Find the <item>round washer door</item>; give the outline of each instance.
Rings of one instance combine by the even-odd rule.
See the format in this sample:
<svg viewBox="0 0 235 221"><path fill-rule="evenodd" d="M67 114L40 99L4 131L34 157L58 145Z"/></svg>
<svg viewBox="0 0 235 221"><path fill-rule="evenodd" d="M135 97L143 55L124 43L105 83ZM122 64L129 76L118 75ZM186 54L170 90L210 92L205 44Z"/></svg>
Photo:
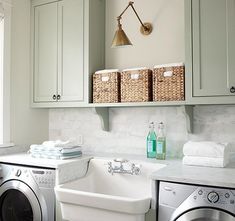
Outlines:
<svg viewBox="0 0 235 221"><path fill-rule="evenodd" d="M183 214L174 221L235 221L235 216L233 216L230 214L220 210L213 208L202 208L198 209L195 209L187 212Z"/></svg>
<svg viewBox="0 0 235 221"><path fill-rule="evenodd" d="M22 182L17 180L6 181L3 185L0 186L0 221L41 221L41 210L40 205L34 193L29 186Z"/></svg>

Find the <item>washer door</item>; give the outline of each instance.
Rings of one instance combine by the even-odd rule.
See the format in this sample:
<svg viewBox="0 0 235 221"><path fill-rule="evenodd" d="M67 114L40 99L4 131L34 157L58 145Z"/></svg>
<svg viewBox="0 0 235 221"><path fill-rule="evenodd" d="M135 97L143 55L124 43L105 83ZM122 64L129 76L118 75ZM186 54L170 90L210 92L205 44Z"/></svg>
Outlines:
<svg viewBox="0 0 235 221"><path fill-rule="evenodd" d="M41 221L41 212L40 205L34 193L29 186L22 182L17 180L12 180L4 183L0 188L0 221Z"/></svg>
<svg viewBox="0 0 235 221"><path fill-rule="evenodd" d="M182 215L176 219L174 220L177 221L235 221L235 217L230 214L223 211L217 209L207 208L202 208L200 209L195 209L187 212Z"/></svg>

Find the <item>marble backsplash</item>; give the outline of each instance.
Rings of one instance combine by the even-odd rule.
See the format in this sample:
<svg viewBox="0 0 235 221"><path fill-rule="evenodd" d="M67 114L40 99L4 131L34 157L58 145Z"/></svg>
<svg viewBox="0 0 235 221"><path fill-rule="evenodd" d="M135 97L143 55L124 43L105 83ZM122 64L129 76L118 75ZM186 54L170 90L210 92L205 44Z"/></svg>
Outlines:
<svg viewBox="0 0 235 221"><path fill-rule="evenodd" d="M182 145L188 140L209 140L223 142L229 142L235 145L235 106L215 105L210 105L206 106L194 106L194 134L188 134L186 128L186 121L181 107L159 107L137 108L110 108L110 132L102 131L99 117L93 112L92 108L51 109L49 116L49 136L51 140L60 139L65 140L71 138L78 138L81 134L83 137L83 149L85 153L103 152L110 153L145 155L146 151L145 145L149 122L153 121L156 123L162 122L166 125L167 147L167 155L170 157L178 157L182 156Z"/></svg>

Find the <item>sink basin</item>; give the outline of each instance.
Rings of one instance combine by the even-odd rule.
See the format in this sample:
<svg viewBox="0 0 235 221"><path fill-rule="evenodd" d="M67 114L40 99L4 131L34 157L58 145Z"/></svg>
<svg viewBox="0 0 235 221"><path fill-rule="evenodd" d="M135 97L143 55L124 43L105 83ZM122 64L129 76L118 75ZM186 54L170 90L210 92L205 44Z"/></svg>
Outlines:
<svg viewBox="0 0 235 221"><path fill-rule="evenodd" d="M150 208L150 203L152 196L152 182L150 178L151 173L166 166L162 164L141 162L141 172L139 175L121 174L113 174L108 173L108 162L111 160L103 159L91 159L89 165L88 172L84 177L72 182L55 187L55 191L57 199L60 202L62 211L63 218L70 221L116 221L144 221L145 213L147 213Z"/></svg>

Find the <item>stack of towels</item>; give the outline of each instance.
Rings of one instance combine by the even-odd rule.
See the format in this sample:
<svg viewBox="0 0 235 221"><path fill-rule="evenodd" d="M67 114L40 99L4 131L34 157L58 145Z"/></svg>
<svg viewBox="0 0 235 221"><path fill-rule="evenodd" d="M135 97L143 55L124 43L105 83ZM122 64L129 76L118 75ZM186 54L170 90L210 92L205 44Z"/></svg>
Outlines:
<svg viewBox="0 0 235 221"><path fill-rule="evenodd" d="M183 164L188 165L206 166L211 167L225 167L229 162L231 150L230 146L226 143L219 143L206 141L202 142L197 142L189 141L184 145L183 150L184 157L183 158Z"/></svg>
<svg viewBox="0 0 235 221"><path fill-rule="evenodd" d="M30 150L29 151L32 157L37 158L57 159L62 160L78 157L82 155L82 148L74 141L70 140L66 141L57 140L55 141L46 141L39 145L34 144L30 146Z"/></svg>

